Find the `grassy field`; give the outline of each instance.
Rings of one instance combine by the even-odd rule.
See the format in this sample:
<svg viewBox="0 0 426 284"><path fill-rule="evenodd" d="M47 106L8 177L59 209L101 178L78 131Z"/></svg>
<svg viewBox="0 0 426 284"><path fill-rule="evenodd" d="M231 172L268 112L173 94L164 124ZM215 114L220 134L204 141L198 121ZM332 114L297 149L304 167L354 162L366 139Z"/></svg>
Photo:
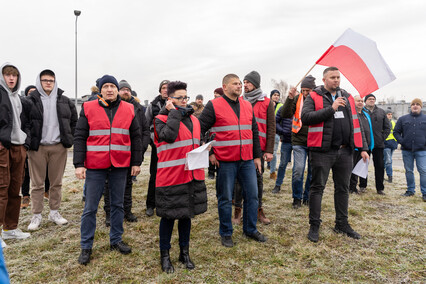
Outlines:
<svg viewBox="0 0 426 284"><path fill-rule="evenodd" d="M385 184L386 196L375 195L373 171L371 167L368 191L364 195L350 195L349 219L352 227L362 235L362 240L356 240L334 233L334 210L332 181L330 177L323 199L322 222L319 243L312 243L306 237L308 230L308 208L305 206L297 210L291 209L291 166L288 168L281 193L275 195L271 193L275 183L269 179L269 171L264 174L264 207L266 214L273 222L269 225L259 225L257 229L268 236L268 242L261 244L242 237L242 226L235 226L233 238L237 245L230 249L222 246L218 232L218 215L214 181L207 180L209 207L207 212L193 219L190 248L191 257L196 266L196 270L188 271L178 261L179 249L176 225L172 239L171 259L175 267L175 274L166 274L161 271L159 256L158 217L145 217L145 203L147 184L149 176L149 156L143 163L142 173L134 186L133 211L139 218L138 223L125 223L124 240L132 246L132 254L125 256L109 251L109 229L104 226L104 212L100 207L91 263L86 266L78 265L77 260L80 250L80 219L83 207L81 200L83 183L75 178L71 159L69 159L63 185L63 202L61 208L62 215L69 220L69 224L61 227L47 221L48 210L44 211L41 229L33 233L30 239L20 241L7 240L8 247L3 251L12 283L223 283L295 283L426 283L426 202L422 201L418 189L415 197L405 198L399 196L406 190L403 168L394 169L394 184ZM25 231L31 217L29 208L21 211L20 228Z"/></svg>

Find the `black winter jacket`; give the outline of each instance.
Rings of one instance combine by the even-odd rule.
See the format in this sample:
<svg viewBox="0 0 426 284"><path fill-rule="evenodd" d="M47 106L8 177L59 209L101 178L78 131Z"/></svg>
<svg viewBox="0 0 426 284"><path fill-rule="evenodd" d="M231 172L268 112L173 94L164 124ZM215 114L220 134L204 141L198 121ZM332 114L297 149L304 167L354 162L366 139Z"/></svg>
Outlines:
<svg viewBox="0 0 426 284"><path fill-rule="evenodd" d="M133 95L128 102L134 105L135 111L135 117L138 119L139 127L141 134L141 146L142 162L143 160L143 156L150 142L150 134L149 125L146 119L144 107L134 99Z"/></svg>
<svg viewBox="0 0 426 284"><path fill-rule="evenodd" d="M276 133L281 136L280 137L281 141L284 143L291 143L292 141L292 130L291 132L292 126L292 119L290 118L282 118L280 113L282 110L282 106L278 111L276 117Z"/></svg>
<svg viewBox="0 0 426 284"><path fill-rule="evenodd" d="M74 148L73 161L75 168L84 167L84 163L86 158L87 144L87 140L89 136L89 130L90 130L87 118L86 118L84 110L84 104L83 104L78 121L76 126L74 138ZM138 120L135 115L133 119L129 129L130 134L131 146L131 161L130 166L140 166L142 162L142 152L141 133L139 129L139 125ZM121 102L121 98L118 96L116 101L110 103L109 107L104 107L100 102L99 105L103 107L111 123L113 120L118 107Z"/></svg>
<svg viewBox="0 0 426 284"><path fill-rule="evenodd" d="M70 148L73 144L73 136L77 121L77 114L75 105L69 98L63 95L64 90L58 89L58 93L56 105L60 131L60 143L62 143L65 148ZM29 115L29 120L31 124L31 133L30 150L37 151L39 147L42 136L43 120L43 106L39 92L35 89L27 98L31 104L31 109Z"/></svg>
<svg viewBox="0 0 426 284"><path fill-rule="evenodd" d="M200 181L195 179L185 184L161 187L156 187L155 195L156 211L158 216L171 219L192 218L196 215L203 213L207 211L207 197L206 186L204 180ZM179 110L172 110L169 112L166 108L162 108L159 114L168 115L167 124L158 119L154 119L155 131L157 134L160 142L164 141L168 143L173 143L176 139L178 135L181 121L192 133L193 131L192 122L189 115L183 115Z"/></svg>
<svg viewBox="0 0 426 284"><path fill-rule="evenodd" d="M305 99L301 115L302 123L308 126L319 123L324 122L322 143L322 147L310 147L309 149L312 151L316 151L325 152L331 149L332 140L333 136L334 120L334 115L335 111L332 107L333 102L331 98L326 94L330 93L322 86L320 86L316 88L315 87L314 92L323 97L323 108L315 112L315 105L314 101L310 95ZM350 145L353 150L355 148L353 138L354 129L353 128L351 107L349 103L346 104L347 111L350 115L350 123L351 127L350 134ZM363 147L358 150L366 151L368 150L367 143L365 139L364 135L361 130L362 136ZM350 96L345 90L341 89L342 95L346 99Z"/></svg>
<svg viewBox="0 0 426 284"><path fill-rule="evenodd" d="M0 141L5 148L9 149L11 145L11 138L13 118L13 114L12 105L7 92L1 85L0 88ZM20 116L21 122L21 128L27 135L24 146L28 149L30 142L30 127L27 115L31 106L27 100L21 97L22 111Z"/></svg>
<svg viewBox="0 0 426 284"><path fill-rule="evenodd" d="M389 136L390 132L390 125L389 118L388 120L384 110L375 106L374 105L373 111L371 111L365 107L364 108L369 114L371 119L372 129L373 127L374 144L374 148L384 148L384 143L385 139Z"/></svg>

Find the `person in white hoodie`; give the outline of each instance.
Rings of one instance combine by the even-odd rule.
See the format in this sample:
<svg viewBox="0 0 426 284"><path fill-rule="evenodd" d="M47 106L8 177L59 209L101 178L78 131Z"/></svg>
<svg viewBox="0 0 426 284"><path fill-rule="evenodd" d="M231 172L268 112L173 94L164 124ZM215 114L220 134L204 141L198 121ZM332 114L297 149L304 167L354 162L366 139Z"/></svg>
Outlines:
<svg viewBox="0 0 426 284"><path fill-rule="evenodd" d="M19 194L23 179L26 150L28 147L27 133L29 130L26 120L25 111L23 111L23 104L18 94L21 80L21 76L19 70L14 66L6 62L1 68L2 72L0 79L0 222L3 227L2 234L2 239L24 239L29 237L30 233L24 233L18 228L18 223L20 211L20 205L21 199ZM2 247L7 246L1 238L0 238Z"/></svg>
<svg viewBox="0 0 426 284"><path fill-rule="evenodd" d="M36 90L31 93L28 98L31 103L31 110L29 113L29 120L31 124L30 146L30 150L28 154L30 178L32 182L31 189L31 198L33 216L27 230L38 230L42 219L44 192L44 183L46 175L46 167L50 183L49 194L49 202L50 212L47 219L59 225L67 224L67 220L60 215L59 210L61 202L62 180L65 169L67 157L67 148L71 147L73 143L73 135L77 120L77 115L76 108L73 102L63 94L64 91L58 88L55 73L47 69L40 73L36 80Z"/></svg>

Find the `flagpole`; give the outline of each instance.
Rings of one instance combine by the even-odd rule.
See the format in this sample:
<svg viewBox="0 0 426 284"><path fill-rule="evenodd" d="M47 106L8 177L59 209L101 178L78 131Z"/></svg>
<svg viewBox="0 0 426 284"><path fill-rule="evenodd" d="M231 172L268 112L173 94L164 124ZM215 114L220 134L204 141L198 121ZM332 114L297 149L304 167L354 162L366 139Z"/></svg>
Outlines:
<svg viewBox="0 0 426 284"><path fill-rule="evenodd" d="M297 84L295 87L296 89L299 85L306 77L316 65L316 62L307 72Z"/></svg>

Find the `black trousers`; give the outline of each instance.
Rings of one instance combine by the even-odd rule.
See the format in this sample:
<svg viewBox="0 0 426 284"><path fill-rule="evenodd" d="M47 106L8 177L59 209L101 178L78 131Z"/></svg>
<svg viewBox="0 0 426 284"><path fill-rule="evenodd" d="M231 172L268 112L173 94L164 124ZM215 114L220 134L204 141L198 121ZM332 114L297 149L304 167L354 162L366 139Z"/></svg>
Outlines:
<svg viewBox="0 0 426 284"><path fill-rule="evenodd" d="M263 154L262 152L261 163L261 173L256 169L257 182L258 188L258 208L261 208L263 204L262 202L263 196L263 183L264 163ZM234 188L234 195L235 207L243 208L242 207L242 200L243 198L242 189L236 178Z"/></svg>
<svg viewBox="0 0 426 284"><path fill-rule="evenodd" d="M353 167L353 150L350 148L342 148L340 149L333 149L327 152L317 152L311 151L309 156L312 169L312 178L309 195L309 221L311 225L320 225L321 221L321 205L323 193L327 182L330 170L332 170L332 176L334 183L334 203L336 215L336 223L343 224L348 222L349 181Z"/></svg>
<svg viewBox="0 0 426 284"><path fill-rule="evenodd" d="M211 174L215 175L213 174L217 173L217 171L216 166L209 161L208 173L209 175Z"/></svg>
<svg viewBox="0 0 426 284"><path fill-rule="evenodd" d="M351 174L350 184L349 189L351 191L357 191L356 187L358 183L358 178L359 180L359 187L362 188L366 188L367 186L367 179L362 178L354 174ZM354 151L353 158L353 167L355 167L358 162L362 159L360 151Z"/></svg>
<svg viewBox="0 0 426 284"><path fill-rule="evenodd" d="M375 174L375 178L376 190L379 191L383 191L384 189L384 159L383 148L374 148L372 151L374 166Z"/></svg>
<svg viewBox="0 0 426 284"><path fill-rule="evenodd" d="M151 145L151 149L152 149L151 153L150 172L150 176L147 195L146 206L148 208L155 208L155 186L156 182L157 166L158 161L157 152L156 146L152 142Z"/></svg>
<svg viewBox="0 0 426 284"><path fill-rule="evenodd" d="M126 214L131 212L132 206L132 185L131 168L129 168L127 172L126 181L126 185L124 193L124 200L123 205L125 215ZM105 181L104 190L104 209L106 214L110 216L110 195L109 191L110 191L108 179ZM110 189L113 190L115 189Z"/></svg>

